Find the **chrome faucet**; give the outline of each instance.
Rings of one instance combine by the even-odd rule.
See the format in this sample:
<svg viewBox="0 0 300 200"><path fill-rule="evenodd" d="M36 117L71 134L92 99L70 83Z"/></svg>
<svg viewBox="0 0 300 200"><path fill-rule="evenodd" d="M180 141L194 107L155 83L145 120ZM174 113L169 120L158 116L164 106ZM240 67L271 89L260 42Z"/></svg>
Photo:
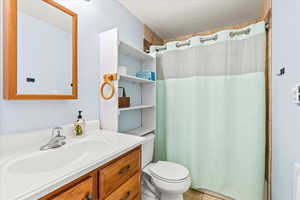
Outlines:
<svg viewBox="0 0 300 200"><path fill-rule="evenodd" d="M52 130L52 135L50 140L47 144L42 146L40 149L41 150L46 150L51 149L58 148L66 144L66 142L64 141L66 138L63 134L63 128L61 127L54 127Z"/></svg>

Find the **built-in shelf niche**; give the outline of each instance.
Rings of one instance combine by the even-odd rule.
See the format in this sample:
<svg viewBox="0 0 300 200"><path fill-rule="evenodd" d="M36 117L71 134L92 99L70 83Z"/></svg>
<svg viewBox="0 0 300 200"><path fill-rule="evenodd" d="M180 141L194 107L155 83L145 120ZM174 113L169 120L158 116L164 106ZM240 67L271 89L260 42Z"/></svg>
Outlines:
<svg viewBox="0 0 300 200"><path fill-rule="evenodd" d="M131 106L128 108L118 108L118 95L123 94L119 91L112 99L108 101L101 99L101 124L103 129L127 133L133 135L141 136L155 131L156 127L155 119L156 113L156 81L148 80L136 77L135 74L142 71L151 71L156 72L156 58L123 42L118 40L118 29L113 29L100 34L100 48L101 76L106 73L118 73L118 66L127 66L127 74L119 74L118 80L113 82L116 88L120 86L125 87L127 95L131 97Z"/></svg>

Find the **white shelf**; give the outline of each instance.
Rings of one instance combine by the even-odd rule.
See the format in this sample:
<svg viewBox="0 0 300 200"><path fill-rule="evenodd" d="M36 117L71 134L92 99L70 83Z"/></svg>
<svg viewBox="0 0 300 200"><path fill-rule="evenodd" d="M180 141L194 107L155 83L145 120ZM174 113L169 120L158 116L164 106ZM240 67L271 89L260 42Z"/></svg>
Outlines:
<svg viewBox="0 0 300 200"><path fill-rule="evenodd" d="M149 54L148 54L143 51L133 47L121 41L120 40L119 48L120 52L125 55L136 58L136 59L141 60L147 60L155 58Z"/></svg>
<svg viewBox="0 0 300 200"><path fill-rule="evenodd" d="M129 82L144 83L155 83L155 81L145 79L136 77L134 76L128 75L124 75L120 74L120 80L131 81Z"/></svg>
<svg viewBox="0 0 300 200"><path fill-rule="evenodd" d="M119 108L119 111L125 111L134 110L143 109L152 108L155 106L153 105L140 105L138 106L134 106L126 108Z"/></svg>
<svg viewBox="0 0 300 200"><path fill-rule="evenodd" d="M141 49L131 46L126 43L119 40L119 30L115 28L101 33L99 37L100 43L99 41L100 49L99 54L100 66L102 66L100 72L102 78L104 74L111 73L118 73L119 67L124 65L128 67L131 73L123 75L119 74L118 78L115 82L116 87L117 86L125 85L127 94L132 98L132 106L128 108L118 108L118 95L113 96L113 98L108 101L102 98L100 100L101 113L100 117L101 123L103 129L111 130L116 132L122 130L129 130L134 135L142 135L150 131L153 131L156 127L156 81L148 80L134 76L136 72L156 72L156 61L155 54L151 55L146 53ZM142 127L144 128L135 129L138 127ZM133 66L129 66L131 62ZM151 129L145 129L145 127L149 128ZM123 55L125 56L123 60Z"/></svg>
<svg viewBox="0 0 300 200"><path fill-rule="evenodd" d="M131 130L125 133L130 134L136 136L143 136L147 134L155 131L155 129L146 128L142 127L138 128Z"/></svg>

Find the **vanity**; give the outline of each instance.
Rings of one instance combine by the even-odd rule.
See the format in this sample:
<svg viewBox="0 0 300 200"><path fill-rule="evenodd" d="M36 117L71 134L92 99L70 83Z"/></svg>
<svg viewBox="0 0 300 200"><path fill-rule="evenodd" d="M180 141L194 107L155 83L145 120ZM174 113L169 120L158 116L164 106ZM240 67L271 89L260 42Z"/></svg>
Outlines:
<svg viewBox="0 0 300 200"><path fill-rule="evenodd" d="M81 138L75 138L72 134L72 125L65 126L63 129L66 137L66 144L59 148L42 151L39 148L49 140L51 131L50 129L27 133L7 135L0 136L0 199L11 200L136 200L140 199L141 181L141 148L144 138L123 134L95 129L100 123L96 121L87 123L87 135Z"/></svg>
<svg viewBox="0 0 300 200"><path fill-rule="evenodd" d="M104 165L81 177L72 182L45 196L40 200L64 200L68 199L77 200L90 200L94 199L105 200L114 200L118 199L123 200L138 200L140 197L140 192L141 186L140 182L141 178L141 147L139 146Z"/></svg>

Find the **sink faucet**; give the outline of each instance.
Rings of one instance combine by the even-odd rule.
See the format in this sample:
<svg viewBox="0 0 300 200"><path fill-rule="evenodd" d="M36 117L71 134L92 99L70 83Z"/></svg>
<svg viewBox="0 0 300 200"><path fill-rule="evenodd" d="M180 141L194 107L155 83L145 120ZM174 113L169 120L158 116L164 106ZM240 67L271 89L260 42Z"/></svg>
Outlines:
<svg viewBox="0 0 300 200"><path fill-rule="evenodd" d="M51 149L58 148L66 144L66 142L64 140L67 138L63 135L62 131L63 133L63 128L61 127L54 127L52 130L52 135L50 141L45 145L44 145L39 149L42 150L46 150Z"/></svg>

